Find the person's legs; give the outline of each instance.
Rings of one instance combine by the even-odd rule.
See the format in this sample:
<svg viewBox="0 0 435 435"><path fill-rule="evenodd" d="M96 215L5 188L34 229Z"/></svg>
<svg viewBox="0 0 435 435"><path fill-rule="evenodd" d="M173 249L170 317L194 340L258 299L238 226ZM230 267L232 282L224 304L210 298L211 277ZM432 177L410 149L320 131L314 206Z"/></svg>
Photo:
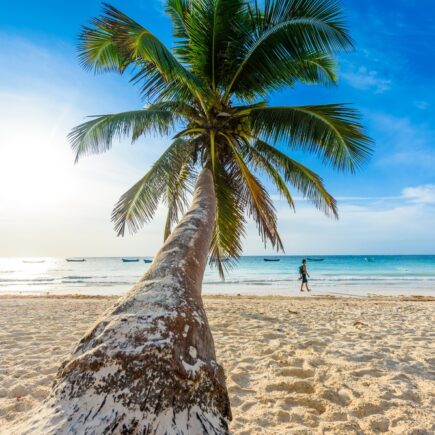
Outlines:
<svg viewBox="0 0 435 435"><path fill-rule="evenodd" d="M307 285L307 278L305 274L302 274L301 292L305 291L303 289L304 283L306 287L309 292Z"/></svg>
<svg viewBox="0 0 435 435"><path fill-rule="evenodd" d="M308 285L308 281L306 278L305 283L305 285L308 292L312 291L311 290Z"/></svg>

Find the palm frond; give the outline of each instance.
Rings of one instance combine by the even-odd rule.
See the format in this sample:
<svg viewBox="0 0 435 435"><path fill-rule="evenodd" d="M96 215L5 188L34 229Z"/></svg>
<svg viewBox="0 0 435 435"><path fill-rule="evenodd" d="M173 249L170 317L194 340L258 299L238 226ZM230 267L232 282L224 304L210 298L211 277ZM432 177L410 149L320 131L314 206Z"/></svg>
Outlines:
<svg viewBox="0 0 435 435"><path fill-rule="evenodd" d="M330 105L283 107L271 107L260 109L252 109L250 118L253 135L267 141L285 141L293 148L315 153L321 157L325 163L331 164L337 170L353 172L367 160L372 151L372 142L363 132L363 128L359 122L360 116L357 111L345 105Z"/></svg>
<svg viewBox="0 0 435 435"><path fill-rule="evenodd" d="M183 118L190 121L197 121L201 119L198 115L198 111L192 106L184 102L180 101L168 101L162 100L149 106L148 109L157 110L162 110L172 112L176 117Z"/></svg>
<svg viewBox="0 0 435 435"><path fill-rule="evenodd" d="M79 38L79 43L78 47L79 53L79 60L84 69L98 72L117 71L122 73L126 67L132 63L132 59L129 57L129 53L120 49L114 38L113 31L104 21L99 18L95 18L90 21L92 26L83 26Z"/></svg>
<svg viewBox="0 0 435 435"><path fill-rule="evenodd" d="M166 135L172 130L177 119L177 115L168 110L148 108L150 109L145 109L106 115L94 116L91 120L79 125L74 128L68 136L76 156L75 161L77 162L81 156L105 152L111 148L114 139L120 139L127 136L132 136L132 142L136 141L142 134L153 132L162 135Z"/></svg>
<svg viewBox="0 0 435 435"><path fill-rule="evenodd" d="M255 97L255 90L249 90L245 82L250 81L250 77L256 74L270 82L276 80L275 76L282 77L282 73L275 65L282 64L291 59L297 59L302 60L307 56L316 54L330 57L334 53L352 48L352 42L343 21L341 9L336 1L326 0L280 0L272 2L266 0L263 11L257 2L251 6L251 26L250 30L251 40L245 47L242 59L234 73L227 90L227 97L232 92L240 98L251 99Z"/></svg>
<svg viewBox="0 0 435 435"><path fill-rule="evenodd" d="M188 207L188 195L191 195L193 191L194 179L196 174L190 160L192 155L186 154L184 162L181 158L177 161L178 166L172 168L172 171L168 178L166 192L164 200L168 208L167 217L164 232L164 240L168 239L174 224L178 223L180 215L184 214Z"/></svg>
<svg viewBox="0 0 435 435"><path fill-rule="evenodd" d="M223 81L228 79L227 63L237 56L243 34L240 29L240 25L246 18L247 5L245 0L198 0L190 2L188 12L184 9L184 20L185 32L189 37L189 44L184 48L182 60L191 66L193 72L209 84L212 89L216 89Z"/></svg>
<svg viewBox="0 0 435 435"><path fill-rule="evenodd" d="M189 37L188 33L186 20L188 15L190 14L192 1L190 0L167 0L165 10L169 15L171 19L174 31L174 37L181 40L187 41Z"/></svg>
<svg viewBox="0 0 435 435"><path fill-rule="evenodd" d="M328 86L333 85L337 83L337 77L335 72L336 66L335 60L330 55L317 54L308 54L300 58L291 58L275 59L270 62L267 61L261 64L233 88L234 93L241 96L245 99L254 99L258 96L266 96L269 92L280 89L285 86L292 87L298 83L311 84L318 84Z"/></svg>
<svg viewBox="0 0 435 435"><path fill-rule="evenodd" d="M188 22L191 14L192 0L167 0L165 9L171 19L173 27L173 35L175 38L175 44L174 51L182 62L188 63L190 58L190 41L188 29Z"/></svg>
<svg viewBox="0 0 435 435"><path fill-rule="evenodd" d="M174 174L173 169L175 167L180 166L180 162L186 162L186 158L192 151L192 144L181 139L176 139L154 164L147 174L126 192L121 197L115 206L112 215L112 220L118 235L124 235L126 226L128 227L131 233L137 232L142 227L144 223L148 222L153 218L161 198L168 186L173 192L176 188L174 186L178 181L178 174Z"/></svg>
<svg viewBox="0 0 435 435"><path fill-rule="evenodd" d="M272 164L270 160L254 147L246 139L245 144L246 144L245 159L249 163L253 165L255 169L264 171L269 177L272 181L278 191L287 202L291 209L295 209L294 201L290 192L286 184L286 180L283 179L278 169Z"/></svg>
<svg viewBox="0 0 435 435"><path fill-rule="evenodd" d="M243 212L243 208L240 203L240 186L239 181L230 168L226 169L222 166L218 166L214 175L216 200L217 202L216 215L212 240L210 248L210 264L217 267L220 275L223 279L226 271L230 270L239 258L242 252L242 241L245 235L245 220Z"/></svg>
<svg viewBox="0 0 435 435"><path fill-rule="evenodd" d="M124 61L139 69L142 73L146 72L155 78L157 77L167 83L181 82L194 95L199 98L206 88L202 84L199 79L195 76L178 61L172 53L155 35L135 21L117 9L103 2L104 6L103 14L93 21L94 27L85 29L81 35L81 54L82 63L95 68L106 67L105 62L101 63L100 51L106 44L121 54ZM99 44L97 35L103 32L104 36Z"/></svg>
<svg viewBox="0 0 435 435"><path fill-rule="evenodd" d="M146 103L155 103L162 100L166 101L179 102L190 104L195 101L195 96L184 82L175 79L173 80L169 80L150 62L145 62L135 66L134 72L130 80L131 83L139 88L139 91L142 98Z"/></svg>
<svg viewBox="0 0 435 435"><path fill-rule="evenodd" d="M323 211L326 215L338 218L338 213L336 200L328 192L325 187L321 178L315 173L300 163L292 159L284 153L267 143L257 139L253 144L253 146L259 154L279 171L283 173L285 181L292 184L295 188L301 192L303 196L313 203L318 209Z"/></svg>
<svg viewBox="0 0 435 435"><path fill-rule="evenodd" d="M231 137L224 135L234 155L240 174L240 179L242 183L243 189L241 193L247 207L247 214L252 217L256 223L261 237L265 245L270 242L273 247L279 250L284 250L277 228L277 219L275 209L268 193L260 181L251 172L244 161L239 151L237 142Z"/></svg>

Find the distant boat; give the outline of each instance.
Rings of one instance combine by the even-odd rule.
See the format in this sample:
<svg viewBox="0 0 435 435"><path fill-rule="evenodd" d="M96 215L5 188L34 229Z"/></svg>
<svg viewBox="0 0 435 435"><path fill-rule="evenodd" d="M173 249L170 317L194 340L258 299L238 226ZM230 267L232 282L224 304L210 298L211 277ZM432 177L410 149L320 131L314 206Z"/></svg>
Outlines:
<svg viewBox="0 0 435 435"><path fill-rule="evenodd" d="M281 260L279 259L268 259L264 258L264 261L269 262L278 262Z"/></svg>
<svg viewBox="0 0 435 435"><path fill-rule="evenodd" d="M374 259L369 257L365 257L365 261L370 262L375 262L375 260Z"/></svg>
<svg viewBox="0 0 435 435"><path fill-rule="evenodd" d="M76 259L70 258L65 260L68 262L84 262L87 260L83 258L79 259Z"/></svg>
<svg viewBox="0 0 435 435"><path fill-rule="evenodd" d="M43 263L46 261L44 260L23 260L23 263L35 264L37 263L40 264L38 263Z"/></svg>
<svg viewBox="0 0 435 435"><path fill-rule="evenodd" d="M139 262L139 259L138 258L132 259L134 258L122 258L122 262Z"/></svg>
<svg viewBox="0 0 435 435"><path fill-rule="evenodd" d="M319 262L324 261L324 258L307 258L308 261L315 261Z"/></svg>
<svg viewBox="0 0 435 435"><path fill-rule="evenodd" d="M153 260L145 259L142 260L146 263L152 263Z"/></svg>

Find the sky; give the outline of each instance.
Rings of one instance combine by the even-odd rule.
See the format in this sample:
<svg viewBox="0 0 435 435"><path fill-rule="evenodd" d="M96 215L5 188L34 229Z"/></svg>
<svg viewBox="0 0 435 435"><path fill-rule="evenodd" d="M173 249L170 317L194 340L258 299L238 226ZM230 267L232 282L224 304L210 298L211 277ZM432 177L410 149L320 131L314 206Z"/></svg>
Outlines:
<svg viewBox="0 0 435 435"><path fill-rule="evenodd" d="M92 0L73 1L0 1L0 256L137 256L153 255L162 243L165 213L162 207L154 220L134 236L116 237L110 218L112 208L119 196L143 175L169 143L169 138L147 137L132 145L127 141L117 142L109 153L83 158L76 166L66 135L89 115L112 113L144 107L136 89L128 83L128 78L113 74L95 75L85 71L78 65L76 45L80 26L101 11L101 2ZM283 200L271 189L278 213L279 227L287 254L435 254L434 214L435 210L435 82L433 78L435 55L433 16L435 12L435 3L431 0L412 2L408 0L342 0L343 9L356 46L355 51L339 57L339 86L330 88L299 86L270 95L269 104L279 105L352 103L362 112L365 129L375 142L375 154L360 172L353 175L337 174L313 157L301 154L294 155L322 176L329 190L338 200L340 221L330 220L301 198L297 202L296 214L289 210ZM160 37L167 45L171 46L171 27L160 0L127 0L111 2ZM244 249L246 256L273 252L264 248L253 224L249 224Z"/></svg>

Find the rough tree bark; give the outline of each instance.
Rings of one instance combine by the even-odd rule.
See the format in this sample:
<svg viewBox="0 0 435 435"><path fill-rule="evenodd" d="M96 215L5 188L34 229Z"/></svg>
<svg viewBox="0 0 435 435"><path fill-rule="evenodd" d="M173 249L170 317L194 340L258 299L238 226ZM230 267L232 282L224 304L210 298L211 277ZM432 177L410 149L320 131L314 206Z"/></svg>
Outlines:
<svg viewBox="0 0 435 435"><path fill-rule="evenodd" d="M78 345L68 360L63 363L57 375L50 396L30 419L17 429L16 433L49 434L228 434L228 422L231 418L230 406L223 370L216 362L214 344L201 298L201 287L211 239L216 206L211 170L204 169L199 176L195 190L192 206L159 251L148 271L126 296L105 313Z"/></svg>

